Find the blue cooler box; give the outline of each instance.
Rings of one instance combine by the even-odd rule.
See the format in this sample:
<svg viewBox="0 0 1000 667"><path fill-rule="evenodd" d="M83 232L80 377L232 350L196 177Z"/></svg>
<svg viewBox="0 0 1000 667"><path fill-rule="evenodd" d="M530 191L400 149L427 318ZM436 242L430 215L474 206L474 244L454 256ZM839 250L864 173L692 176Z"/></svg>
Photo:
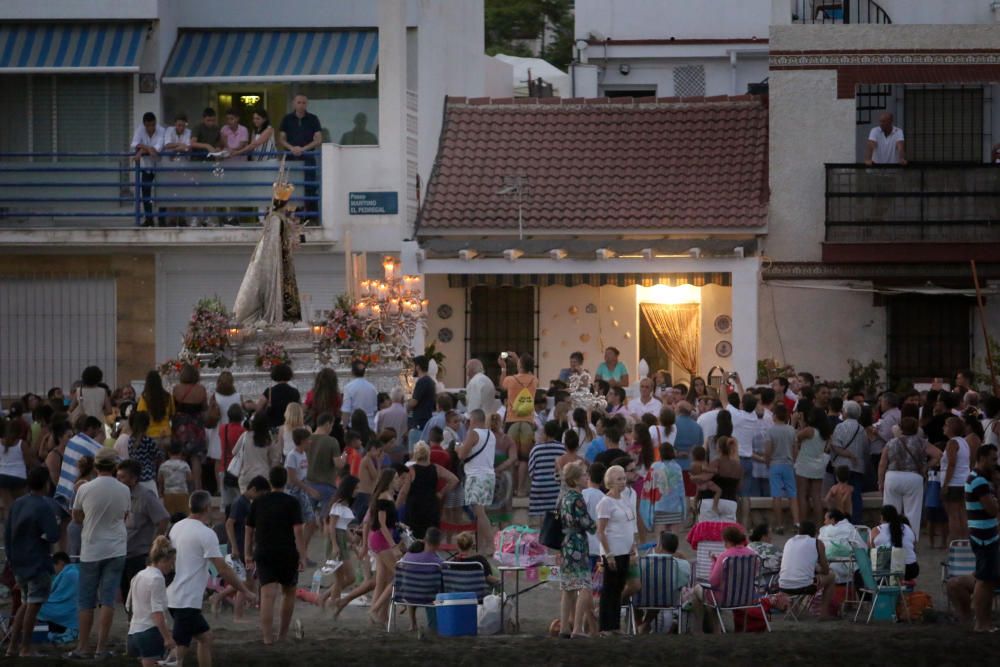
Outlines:
<svg viewBox="0 0 1000 667"><path fill-rule="evenodd" d="M477 595L472 592L461 592L457 593L441 593L436 596L435 608L438 634L446 637L473 636L477 635Z"/></svg>

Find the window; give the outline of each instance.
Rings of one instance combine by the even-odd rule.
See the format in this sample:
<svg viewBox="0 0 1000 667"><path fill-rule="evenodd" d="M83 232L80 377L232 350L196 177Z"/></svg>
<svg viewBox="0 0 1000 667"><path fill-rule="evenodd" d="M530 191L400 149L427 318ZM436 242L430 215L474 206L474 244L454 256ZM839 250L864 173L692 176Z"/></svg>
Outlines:
<svg viewBox="0 0 1000 667"><path fill-rule="evenodd" d="M904 129L907 157L909 161L983 162L983 109L984 95L982 87L932 89L906 88L904 98Z"/></svg>
<svg viewBox="0 0 1000 667"><path fill-rule="evenodd" d="M929 380L935 377L952 377L957 370L970 366L971 300L957 295L928 295L908 294L892 297L888 302L888 371L890 388L901 380Z"/></svg>
<svg viewBox="0 0 1000 667"><path fill-rule="evenodd" d="M487 375L497 384L499 377L499 368L497 359L502 351L513 351L518 354L529 353L537 360L536 287L494 287L478 286L468 289L468 358L476 358L482 361Z"/></svg>
<svg viewBox="0 0 1000 667"><path fill-rule="evenodd" d="M656 371L662 369L671 370L670 357L666 350L658 344L647 316L640 309L639 328L639 359L645 359L651 371Z"/></svg>
<svg viewBox="0 0 1000 667"><path fill-rule="evenodd" d="M674 95L680 97L697 97L704 96L706 87L704 66L700 65L692 65L688 66L680 66L673 69Z"/></svg>
<svg viewBox="0 0 1000 667"><path fill-rule="evenodd" d="M0 75L0 85L5 92L0 98L0 152L126 152L133 131L132 100L132 75Z"/></svg>
<svg viewBox="0 0 1000 667"><path fill-rule="evenodd" d="M651 88L631 89L623 89L619 88L607 89L603 91L604 95L609 98L619 98L630 97L634 98L655 97L656 93L655 87L649 87Z"/></svg>

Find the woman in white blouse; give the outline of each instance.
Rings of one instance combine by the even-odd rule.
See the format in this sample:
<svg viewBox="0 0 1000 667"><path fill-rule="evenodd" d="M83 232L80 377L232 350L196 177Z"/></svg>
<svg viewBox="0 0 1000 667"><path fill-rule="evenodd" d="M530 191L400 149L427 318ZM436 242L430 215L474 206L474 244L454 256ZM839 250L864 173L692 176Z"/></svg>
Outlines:
<svg viewBox="0 0 1000 667"><path fill-rule="evenodd" d="M619 465L608 468L604 480L608 494L597 504L597 536L600 544L604 574L604 580L599 606L599 629L604 634L620 632L620 609L622 592L627 581L630 556L634 551L637 513L634 501L622 496L627 484L626 471Z"/></svg>

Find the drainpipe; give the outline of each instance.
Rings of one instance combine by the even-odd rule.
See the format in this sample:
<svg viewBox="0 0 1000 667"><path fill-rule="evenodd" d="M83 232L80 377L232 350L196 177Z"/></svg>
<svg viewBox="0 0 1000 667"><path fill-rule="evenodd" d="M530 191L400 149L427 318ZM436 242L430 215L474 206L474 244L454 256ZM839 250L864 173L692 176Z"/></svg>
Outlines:
<svg viewBox="0 0 1000 667"><path fill-rule="evenodd" d="M737 52L732 49L729 53L731 72L731 88L730 95L734 96L738 95L737 88Z"/></svg>

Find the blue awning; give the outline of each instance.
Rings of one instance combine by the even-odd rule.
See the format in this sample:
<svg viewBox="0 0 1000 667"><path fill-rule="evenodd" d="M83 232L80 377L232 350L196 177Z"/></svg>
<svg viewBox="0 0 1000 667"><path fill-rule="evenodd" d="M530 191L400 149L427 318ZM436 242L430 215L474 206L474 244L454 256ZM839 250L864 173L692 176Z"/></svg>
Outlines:
<svg viewBox="0 0 1000 667"><path fill-rule="evenodd" d="M55 72L137 72L149 24L141 22L101 23L0 23L0 72L36 73Z"/></svg>
<svg viewBox="0 0 1000 667"><path fill-rule="evenodd" d="M292 81L374 81L378 54L378 33L374 30L228 30L222 31L182 30L175 45L162 78L163 83L222 83Z"/></svg>

